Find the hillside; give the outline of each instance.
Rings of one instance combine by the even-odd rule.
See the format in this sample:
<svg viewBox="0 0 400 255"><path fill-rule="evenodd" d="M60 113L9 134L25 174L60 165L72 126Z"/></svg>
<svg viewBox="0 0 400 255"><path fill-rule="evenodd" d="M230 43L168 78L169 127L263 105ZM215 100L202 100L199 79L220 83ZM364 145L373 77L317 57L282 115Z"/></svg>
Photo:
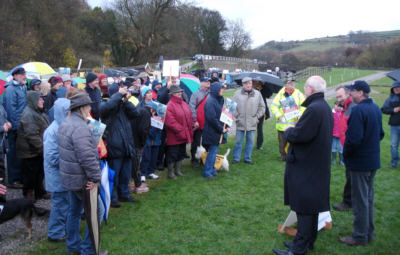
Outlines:
<svg viewBox="0 0 400 255"><path fill-rule="evenodd" d="M347 35L342 35L331 37L327 37L310 39L301 41L292 41L282 42L272 41L268 42L261 46L257 48L257 50L266 51L270 51L289 52L293 53L303 51L324 51L335 48L342 47L350 47L358 45L364 45L374 43L381 41L395 39L400 37L400 30L393 30L395 31L373 32L360 32L350 33Z"/></svg>

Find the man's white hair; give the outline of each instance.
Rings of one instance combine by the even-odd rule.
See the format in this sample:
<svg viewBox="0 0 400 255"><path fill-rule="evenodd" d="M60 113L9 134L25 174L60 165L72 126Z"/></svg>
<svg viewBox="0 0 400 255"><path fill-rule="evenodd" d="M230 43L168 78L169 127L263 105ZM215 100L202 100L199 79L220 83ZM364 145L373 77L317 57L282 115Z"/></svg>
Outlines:
<svg viewBox="0 0 400 255"><path fill-rule="evenodd" d="M326 82L322 77L318 76L312 76L307 80L306 84L309 86L314 88L315 92L325 92L326 88Z"/></svg>

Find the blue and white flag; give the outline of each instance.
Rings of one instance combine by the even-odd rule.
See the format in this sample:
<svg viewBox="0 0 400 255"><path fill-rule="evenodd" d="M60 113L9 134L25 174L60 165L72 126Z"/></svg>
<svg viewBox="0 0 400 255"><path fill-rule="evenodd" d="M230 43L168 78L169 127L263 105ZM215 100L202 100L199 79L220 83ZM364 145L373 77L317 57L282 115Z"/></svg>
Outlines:
<svg viewBox="0 0 400 255"><path fill-rule="evenodd" d="M104 216L104 220L107 224L108 215L110 208L111 201L111 197L113 186L114 174L115 174L114 170L110 169L107 162L105 161L101 161L101 185L100 194L105 210Z"/></svg>

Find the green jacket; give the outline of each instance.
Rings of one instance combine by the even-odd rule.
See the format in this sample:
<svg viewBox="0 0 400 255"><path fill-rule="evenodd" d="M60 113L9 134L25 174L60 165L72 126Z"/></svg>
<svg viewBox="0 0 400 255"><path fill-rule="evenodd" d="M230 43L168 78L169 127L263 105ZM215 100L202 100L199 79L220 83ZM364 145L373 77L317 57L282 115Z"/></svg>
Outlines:
<svg viewBox="0 0 400 255"><path fill-rule="evenodd" d="M28 91L27 94L27 105L23 112L19 122L17 137L16 147L17 157L22 158L32 158L43 154L43 134L45 130L48 126L49 122L48 118L37 105L40 97L40 93L36 91Z"/></svg>

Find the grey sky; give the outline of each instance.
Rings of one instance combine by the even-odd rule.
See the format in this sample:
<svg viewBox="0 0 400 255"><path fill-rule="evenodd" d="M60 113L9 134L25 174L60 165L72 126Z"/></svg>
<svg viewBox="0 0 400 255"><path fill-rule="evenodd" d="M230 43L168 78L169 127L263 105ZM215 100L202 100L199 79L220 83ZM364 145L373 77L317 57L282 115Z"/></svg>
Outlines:
<svg viewBox="0 0 400 255"><path fill-rule="evenodd" d="M199 6L214 10L218 10L225 18L234 20L241 19L245 25L245 30L249 32L253 41L252 47L258 46L268 41L273 40L277 41L300 40L321 37L348 34L349 31L356 31L360 30L369 31L377 31L400 30L400 1L396 0L383 0L375 1L353 0L337 0L333 1L315 0L288 0L284 1L258 0L249 0L245 1L235 0L195 0L194 2ZM89 6L105 6L111 2L110 0L88 0Z"/></svg>

